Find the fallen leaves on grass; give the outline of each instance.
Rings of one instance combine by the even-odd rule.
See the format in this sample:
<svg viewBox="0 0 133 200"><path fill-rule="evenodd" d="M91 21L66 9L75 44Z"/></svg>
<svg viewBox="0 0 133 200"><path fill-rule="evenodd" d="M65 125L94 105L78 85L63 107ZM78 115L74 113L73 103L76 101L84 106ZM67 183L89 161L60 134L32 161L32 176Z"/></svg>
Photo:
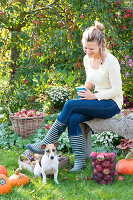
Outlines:
<svg viewBox="0 0 133 200"><path fill-rule="evenodd" d="M63 180L67 180L68 178L69 177L64 177Z"/></svg>

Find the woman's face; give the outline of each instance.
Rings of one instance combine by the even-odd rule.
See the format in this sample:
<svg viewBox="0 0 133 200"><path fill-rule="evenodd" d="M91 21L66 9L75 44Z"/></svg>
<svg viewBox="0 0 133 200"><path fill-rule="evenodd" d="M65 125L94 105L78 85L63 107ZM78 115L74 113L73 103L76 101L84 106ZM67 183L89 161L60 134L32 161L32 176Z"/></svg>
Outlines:
<svg viewBox="0 0 133 200"><path fill-rule="evenodd" d="M97 41L88 41L90 42L85 42L84 48L84 52L88 55L89 58L94 58L94 57L99 55L101 46L100 44L99 46Z"/></svg>

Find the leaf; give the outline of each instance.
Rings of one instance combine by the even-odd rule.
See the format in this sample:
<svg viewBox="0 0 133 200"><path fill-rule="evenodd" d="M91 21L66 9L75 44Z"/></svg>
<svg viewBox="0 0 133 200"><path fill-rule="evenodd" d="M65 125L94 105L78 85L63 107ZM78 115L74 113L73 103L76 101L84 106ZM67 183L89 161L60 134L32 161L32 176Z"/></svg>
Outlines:
<svg viewBox="0 0 133 200"><path fill-rule="evenodd" d="M75 178L77 181L81 179L78 178Z"/></svg>
<svg viewBox="0 0 133 200"><path fill-rule="evenodd" d="M68 178L69 177L64 177L63 180L67 180Z"/></svg>

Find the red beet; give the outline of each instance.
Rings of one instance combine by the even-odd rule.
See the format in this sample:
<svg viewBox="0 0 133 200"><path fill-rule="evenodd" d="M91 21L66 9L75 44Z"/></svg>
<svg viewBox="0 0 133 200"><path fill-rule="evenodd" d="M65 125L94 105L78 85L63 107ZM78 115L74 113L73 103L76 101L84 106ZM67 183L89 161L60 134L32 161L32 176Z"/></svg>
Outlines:
<svg viewBox="0 0 133 200"><path fill-rule="evenodd" d="M101 172L103 170L101 165L96 165L96 170L97 172Z"/></svg>
<svg viewBox="0 0 133 200"><path fill-rule="evenodd" d="M103 174L109 174L110 173L110 169L108 168L104 168L103 170Z"/></svg>
<svg viewBox="0 0 133 200"><path fill-rule="evenodd" d="M102 164L103 167L106 168L110 168L110 161L105 160Z"/></svg>

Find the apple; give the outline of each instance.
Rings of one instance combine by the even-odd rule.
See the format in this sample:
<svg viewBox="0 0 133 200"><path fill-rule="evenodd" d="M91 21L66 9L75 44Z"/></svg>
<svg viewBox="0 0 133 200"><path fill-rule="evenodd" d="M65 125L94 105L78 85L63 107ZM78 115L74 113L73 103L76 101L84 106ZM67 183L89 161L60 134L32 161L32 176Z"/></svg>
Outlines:
<svg viewBox="0 0 133 200"><path fill-rule="evenodd" d="M103 174L109 174L110 173L110 169L108 168L104 168L103 170Z"/></svg>
<svg viewBox="0 0 133 200"><path fill-rule="evenodd" d="M93 157L97 157L97 152L91 152L90 156Z"/></svg>
<svg viewBox="0 0 133 200"><path fill-rule="evenodd" d="M0 12L0 16L3 16L5 14L2 12Z"/></svg>
<svg viewBox="0 0 133 200"><path fill-rule="evenodd" d="M105 160L104 153L100 153L102 154L97 155L97 160L100 161L104 161Z"/></svg>
<svg viewBox="0 0 133 200"><path fill-rule="evenodd" d="M110 181L111 176L109 174L105 174L104 176L104 180L108 181L109 179Z"/></svg>
<svg viewBox="0 0 133 200"><path fill-rule="evenodd" d="M125 26L121 27L125 30L127 30L127 27Z"/></svg>
<svg viewBox="0 0 133 200"><path fill-rule="evenodd" d="M63 23L61 22L58 24L61 28L63 25Z"/></svg>
<svg viewBox="0 0 133 200"><path fill-rule="evenodd" d="M18 116L23 117L25 117L23 118L27 117L27 115L23 113Z"/></svg>
<svg viewBox="0 0 133 200"><path fill-rule="evenodd" d="M72 38L71 35L68 35L67 39L70 40Z"/></svg>
<svg viewBox="0 0 133 200"><path fill-rule="evenodd" d="M116 170L114 175L117 176L118 176L118 172Z"/></svg>
<svg viewBox="0 0 133 200"><path fill-rule="evenodd" d="M110 169L110 161L105 160L102 164L102 165L104 168L108 168L109 167Z"/></svg>
<svg viewBox="0 0 133 200"><path fill-rule="evenodd" d="M74 27L72 26L71 25L70 29L73 33L74 30Z"/></svg>
<svg viewBox="0 0 133 200"><path fill-rule="evenodd" d="M27 115L28 117L32 117L33 116L33 112L29 110L27 113Z"/></svg>
<svg viewBox="0 0 133 200"><path fill-rule="evenodd" d="M101 180L100 183L101 184L106 184L106 181L105 180Z"/></svg>
<svg viewBox="0 0 133 200"><path fill-rule="evenodd" d="M124 177L120 176L118 176L117 179L119 181L123 181L124 179Z"/></svg>
<svg viewBox="0 0 133 200"><path fill-rule="evenodd" d="M39 13L38 15L41 20L43 17L43 15Z"/></svg>
<svg viewBox="0 0 133 200"><path fill-rule="evenodd" d="M13 116L18 117L19 116L19 112L16 113L15 112Z"/></svg>
<svg viewBox="0 0 133 200"><path fill-rule="evenodd" d="M96 167L95 167L97 172L101 172L102 170L102 166L100 165L96 165Z"/></svg>
<svg viewBox="0 0 133 200"><path fill-rule="evenodd" d="M118 16L118 14L114 14L114 18L117 18Z"/></svg>
<svg viewBox="0 0 133 200"><path fill-rule="evenodd" d="M35 20L34 18L33 23L36 24L37 22L36 18Z"/></svg>
<svg viewBox="0 0 133 200"><path fill-rule="evenodd" d="M25 84L28 84L28 81L26 79L22 82Z"/></svg>
<svg viewBox="0 0 133 200"><path fill-rule="evenodd" d="M38 110L36 113L36 116L41 116L41 114Z"/></svg>
<svg viewBox="0 0 133 200"><path fill-rule="evenodd" d="M69 9L65 9L65 13L68 13L72 10Z"/></svg>
<svg viewBox="0 0 133 200"><path fill-rule="evenodd" d="M84 13L81 13L83 14L79 17L82 19L86 18L85 17Z"/></svg>
<svg viewBox="0 0 133 200"><path fill-rule="evenodd" d="M36 56L41 56L41 52L40 51L36 53L38 55Z"/></svg>

